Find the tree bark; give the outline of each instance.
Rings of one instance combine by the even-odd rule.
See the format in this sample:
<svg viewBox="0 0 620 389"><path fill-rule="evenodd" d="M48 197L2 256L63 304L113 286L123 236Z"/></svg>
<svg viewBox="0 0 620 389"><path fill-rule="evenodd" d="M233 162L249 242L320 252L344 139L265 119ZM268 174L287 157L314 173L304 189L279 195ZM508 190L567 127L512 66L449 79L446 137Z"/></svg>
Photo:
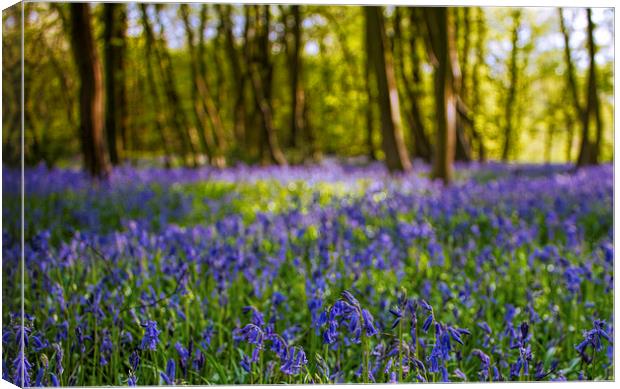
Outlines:
<svg viewBox="0 0 620 389"><path fill-rule="evenodd" d="M145 51L146 73L147 82L151 91L150 96L155 114L155 125L164 153L164 164L166 168L170 168L172 163L172 156L171 143L165 131L165 125L166 119L164 114L165 110L160 99L154 72L152 61L153 59L158 60L158 58L154 58L153 52L155 49L155 41L146 10L146 5L140 4L141 9L142 23L145 35Z"/></svg>
<svg viewBox="0 0 620 389"><path fill-rule="evenodd" d="M431 162L431 146L427 136L426 137L419 104L420 94L419 92L421 80L420 71L420 61L417 50L417 38L419 20L417 16L417 8L412 7L408 8L409 12L409 28L410 32L407 41L410 50L409 55L411 59L411 70L408 74L406 70L404 42L405 38L402 33L400 11L400 7L397 7L394 12L394 57L395 67L401 80L400 84L404 87L404 100L403 108L410 130L411 146L413 158L420 158L427 162ZM409 102L409 109L407 109L406 102Z"/></svg>
<svg viewBox="0 0 620 389"><path fill-rule="evenodd" d="M207 124L209 120L208 115L204 107L203 99L205 99L204 92L206 88L206 83L199 69L198 59L194 45L194 33L190 25L189 18L189 8L187 4L181 4L179 9L184 25L186 34L188 50L190 57L190 72L193 83L193 87L191 89L193 110L195 123L203 150L207 157L210 163L212 163L213 152L214 148L214 142L212 134L207 129Z"/></svg>
<svg viewBox="0 0 620 389"><path fill-rule="evenodd" d="M598 164L599 158L602 135L602 125L599 100L598 96L595 58L596 52L596 48L593 35L595 27L591 17L591 9L587 8L587 44L590 63L589 67L587 89L587 102L586 107L582 115L582 136L578 160L577 167ZM590 121L594 115L596 128L595 141L590 141Z"/></svg>
<svg viewBox="0 0 620 389"><path fill-rule="evenodd" d="M463 107L469 107L467 96L468 91L466 85L468 80L470 41L470 32L469 7L455 8L455 13L458 9L462 11L462 20L463 31L457 33L456 37L463 36L463 51L460 57L459 67L460 81L457 83L459 87L456 92ZM465 162L471 161L471 143L465 125L471 123L463 114L470 109L468 108L464 110L459 109L457 104L457 142L456 147L455 160Z"/></svg>
<svg viewBox="0 0 620 389"><path fill-rule="evenodd" d="M213 130L216 146L213 152L214 159L213 164L220 166L225 166L226 162L224 156L226 154L227 144L224 127L216 102L219 99L217 90L221 89L220 84L223 80L221 72L216 73L216 90L214 94L209 87L206 77L208 70L204 59L205 57L206 46L204 40L207 18L207 5L203 4L201 8L200 17L200 30L198 44L198 66L201 82L197 85L202 96L203 109L207 112Z"/></svg>
<svg viewBox="0 0 620 389"><path fill-rule="evenodd" d="M394 73L391 51L387 47L387 40L383 17L383 8L376 6L365 6L365 11L367 34L370 38L367 52L369 56L368 61L371 63L377 86L381 119L382 145L386 160L386 164L390 172L410 171L412 166L406 151L402 131L398 94Z"/></svg>
<svg viewBox="0 0 620 389"><path fill-rule="evenodd" d="M126 105L125 70L125 53L126 49L125 34L127 24L125 8L125 4L105 3L103 7L104 29L104 45L105 93L106 97L105 116L107 143L110 161L114 165L118 165L121 160L119 149L119 144L124 147L126 140L126 130L128 118Z"/></svg>
<svg viewBox="0 0 620 389"><path fill-rule="evenodd" d="M196 152L190 133L190 127L177 90L171 58L167 48L164 26L160 19L158 6L156 4L156 21L159 27L159 35L154 48L162 77L164 92L168 101L169 113L169 122L181 136L184 150L183 153L186 160L186 164L196 167L198 163ZM143 15L147 16L145 10Z"/></svg>
<svg viewBox="0 0 620 389"><path fill-rule="evenodd" d="M477 117L483 104L482 96L480 92L480 85L481 79L480 72L485 63L485 53L484 46L486 33L486 29L484 21L484 13L482 8L478 7L476 27L477 36L476 37L476 54L477 58L472 71L472 99L473 97L472 108L474 111L471 116L472 120L472 135L478 146L478 158L479 162L484 162L486 159L486 152L484 144L484 140L477 127Z"/></svg>
<svg viewBox="0 0 620 389"><path fill-rule="evenodd" d="M302 46L301 33L301 27L302 19L299 5L291 5L292 24L291 28L292 42L292 46L289 51L289 69L291 93L291 136L290 143L291 147L298 147L298 136L304 133L305 121L304 113L305 99L304 89L301 81L302 77L301 44Z"/></svg>
<svg viewBox="0 0 620 389"><path fill-rule="evenodd" d="M247 79L246 73L241 65L240 57L235 42L232 27L231 13L232 7L229 5L215 5L221 21L224 36L226 52L232 71L233 79L233 83L235 87L233 112L234 132L238 148L246 143L246 134L245 121L246 113L244 101L245 93L245 87Z"/></svg>
<svg viewBox="0 0 620 389"><path fill-rule="evenodd" d="M72 51L80 79L80 122L81 142L85 169L92 177L103 178L109 174L109 166L106 158L103 134L104 119L102 70L93 37L91 22L90 4L85 3L71 3L70 7Z"/></svg>
<svg viewBox="0 0 620 389"><path fill-rule="evenodd" d="M454 86L454 64L456 57L456 46L451 13L451 9L442 7L434 7L432 8L424 8L429 50L434 68L435 103L436 107L437 132L436 147L432 176L436 179L440 179L447 185L452 181L456 136L456 105L457 101Z"/></svg>
<svg viewBox="0 0 620 389"><path fill-rule="evenodd" d="M365 90L368 104L367 105L365 114L366 124L366 139L368 158L372 161L377 161L377 156L373 140L374 132L374 127L373 102L375 98L373 94L371 72L371 65L370 61L366 61L365 66ZM365 35L366 41L366 47L371 47L369 42L371 38L367 30Z"/></svg>
<svg viewBox="0 0 620 389"><path fill-rule="evenodd" d="M505 112L504 143L502 151L502 160L507 161L511 153L513 126L513 114L516 96L518 77L518 65L517 61L518 57L518 46L519 32L521 21L521 10L516 10L513 15L514 27L513 25L511 44L512 45L509 66L509 76L510 78L508 90L508 94L506 99Z"/></svg>
<svg viewBox="0 0 620 389"><path fill-rule="evenodd" d="M262 133L261 136L261 150L267 150L269 161L281 165L287 165L286 159L279 146L276 130L273 123L273 114L271 104L271 95L272 65L269 58L270 49L269 38L270 15L269 6L266 5L262 6L255 6L255 23L259 28L253 28L256 35L251 46L252 52L249 67L252 84L257 111L260 113ZM267 162L264 158L262 162Z"/></svg>

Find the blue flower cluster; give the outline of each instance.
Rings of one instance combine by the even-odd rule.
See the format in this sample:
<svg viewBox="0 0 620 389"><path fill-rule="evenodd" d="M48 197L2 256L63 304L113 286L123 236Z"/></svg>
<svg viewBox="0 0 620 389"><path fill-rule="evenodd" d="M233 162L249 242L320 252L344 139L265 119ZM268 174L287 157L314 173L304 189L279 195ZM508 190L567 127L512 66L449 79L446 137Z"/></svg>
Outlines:
<svg viewBox="0 0 620 389"><path fill-rule="evenodd" d="M25 267L25 312L21 313L21 239L19 173L4 170L2 377L20 386L179 385L294 383L403 382L613 379L613 172L610 165L573 170L568 166L510 166L499 164L458 167L456 184L447 188L426 178L427 166L407 175L389 176L381 165L362 167L329 165L312 167L203 169L136 169L124 166L114 171L108 182L92 184L80 172L39 168L26 171Z"/></svg>

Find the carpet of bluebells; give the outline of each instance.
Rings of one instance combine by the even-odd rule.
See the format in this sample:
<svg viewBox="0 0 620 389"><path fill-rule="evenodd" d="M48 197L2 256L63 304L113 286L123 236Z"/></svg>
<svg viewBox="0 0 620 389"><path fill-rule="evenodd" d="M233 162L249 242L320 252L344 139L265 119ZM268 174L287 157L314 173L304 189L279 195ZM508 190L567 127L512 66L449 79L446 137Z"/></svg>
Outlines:
<svg viewBox="0 0 620 389"><path fill-rule="evenodd" d="M333 163L314 167L201 169L118 168L106 182L92 183L77 171L36 168L26 171L24 319L22 324L19 172L4 169L3 176L2 378L23 386L221 384L558 380L613 380L613 170L610 165L574 170L569 166L488 165L458 167L455 185L447 188L428 179L428 168L419 165L412 174L391 177L380 164L361 167Z"/></svg>

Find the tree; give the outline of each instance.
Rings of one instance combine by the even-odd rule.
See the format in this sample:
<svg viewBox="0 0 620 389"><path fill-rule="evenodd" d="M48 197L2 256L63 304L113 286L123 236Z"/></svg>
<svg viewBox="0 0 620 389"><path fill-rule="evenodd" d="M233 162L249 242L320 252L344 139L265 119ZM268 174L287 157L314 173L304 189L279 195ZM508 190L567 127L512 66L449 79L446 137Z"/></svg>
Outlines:
<svg viewBox="0 0 620 389"><path fill-rule="evenodd" d="M85 170L92 176L96 178L103 178L109 174L109 166L105 154L105 148L103 136L104 115L102 70L94 40L91 25L90 5L86 3L70 3L71 40L73 55L80 81L80 127L82 151Z"/></svg>
<svg viewBox="0 0 620 389"><path fill-rule="evenodd" d="M159 35L156 40L148 15L146 4L140 4L142 17L142 21L147 47L151 46L155 61L158 65L158 69L162 80L164 94L166 97L167 103L168 123L177 133L181 141L182 153L186 165L197 166L198 162L194 145L193 145L189 131L190 127L177 90L170 55L167 49L164 27L159 17L158 9L160 5L155 6L155 11L156 19L159 29Z"/></svg>
<svg viewBox="0 0 620 389"><path fill-rule="evenodd" d="M457 15L461 10L462 17L455 26L457 30L462 24L463 28L462 32L455 30L456 37L463 37L463 50L459 56L459 70L455 72L455 85L457 97L456 143L455 160L467 162L471 161L471 148L469 136L465 128L467 124L470 129L473 122L471 113L467 101L467 84L469 73L470 38L471 34L470 24L469 7L461 7L454 10Z"/></svg>
<svg viewBox="0 0 620 389"><path fill-rule="evenodd" d="M511 43L511 53L508 68L509 66L509 83L505 106L504 144L502 151L502 160L507 161L511 151L513 131L513 115L516 98L518 77L518 56L519 50L518 45L521 22L522 11L518 9L513 12L513 25Z"/></svg>
<svg viewBox="0 0 620 389"><path fill-rule="evenodd" d="M302 74L301 47L302 43L301 36L301 27L302 19L299 5L292 5L290 10L292 18L291 26L289 27L292 38L292 42L286 46L289 52L288 57L291 94L291 130L290 147L297 147L299 134L304 134L305 120L304 114L305 108L305 95L302 81Z"/></svg>
<svg viewBox="0 0 620 389"><path fill-rule="evenodd" d="M229 5L215 5L219 15L225 42L224 45L226 52L232 71L234 90L233 105L233 129L237 143L237 148L244 146L246 142L246 133L245 122L246 118L245 99L245 91L247 80L247 73L243 67L238 48L235 43L235 39L233 33L233 24L231 19L232 7Z"/></svg>
<svg viewBox="0 0 620 389"><path fill-rule="evenodd" d="M432 174L433 178L440 179L447 185L451 182L452 178L453 163L455 154L457 101L454 85L454 70L457 65L455 37L452 20L452 9L443 7L424 8L427 33L427 45L432 63L434 67L434 92L437 127L436 149Z"/></svg>
<svg viewBox="0 0 620 389"><path fill-rule="evenodd" d="M364 67L364 79L365 93L367 97L367 104L365 112L366 126L366 143L368 158L372 161L377 161L377 156L373 140L374 132L374 119L373 110L374 106L372 103L375 99L372 81L372 66L371 62L367 60ZM366 48L371 46L370 40L373 39L366 28L365 39Z"/></svg>
<svg viewBox="0 0 620 389"><path fill-rule="evenodd" d="M261 126L260 149L263 163L268 161L281 165L287 165L287 161L279 146L278 138L273 121L273 112L271 104L271 86L273 67L269 57L270 49L269 35L270 23L270 11L268 5L260 6L254 6L254 16L252 32L253 37L250 42L246 42L250 53L250 59L249 68L251 80L257 112L260 112ZM262 151L267 151L266 159Z"/></svg>
<svg viewBox="0 0 620 389"><path fill-rule="evenodd" d="M201 61L196 52L194 40L194 33L191 27L189 19L189 6L183 3L179 8L186 32L187 43L190 59L190 72L193 84L191 89L192 95L192 103L195 121L199 136L203 149L207 155L207 158L211 158L211 163L217 166L221 166L225 164L224 157L215 145L213 134L207 130L207 123L211 122L211 126L213 133L222 132L221 119L217 110L200 65ZM202 10L207 9L204 4Z"/></svg>
<svg viewBox="0 0 620 389"><path fill-rule="evenodd" d="M126 145L127 122L128 120L125 81L125 59L126 43L125 36L127 25L125 5L116 3L103 3L104 32L103 36L104 44L105 101L105 116L107 143L111 165L119 165L120 159L118 143L120 139L122 146Z"/></svg>
<svg viewBox="0 0 620 389"><path fill-rule="evenodd" d="M483 100L480 88L481 76L482 69L485 64L485 45L486 29L484 17L484 11L479 6L477 9L476 34L476 61L472 70L472 111L472 124L471 122L473 140L477 143L478 149L478 160L482 162L486 160L486 152L483 138L478 130L477 125L478 124L477 117L482 113L481 108L483 105Z"/></svg>
<svg viewBox="0 0 620 389"><path fill-rule="evenodd" d="M583 109L579 100L579 96L578 91L574 64L572 57L570 46L570 36L564 21L563 10L559 7L558 13L560 24L560 29L563 36L564 46L564 54L566 69L565 71L567 84L570 94L576 117L573 117L572 114L565 110L566 123L568 131L567 160L571 161L573 134L573 122L582 120L583 114Z"/></svg>
<svg viewBox="0 0 620 389"><path fill-rule="evenodd" d="M596 48L594 40L594 32L595 26L592 20L590 7L587 10L587 41L589 61L589 65L587 89L587 100L586 107L582 114L582 135L578 160L576 165L579 167L598 163L602 134L602 124L598 94L596 64L595 60L596 52ZM596 127L595 140L590 141L590 122L593 115Z"/></svg>
<svg viewBox="0 0 620 389"><path fill-rule="evenodd" d="M420 158L428 162L431 162L431 146L425 131L419 102L421 97L420 88L421 83L420 64L420 60L418 52L419 19L418 14L418 9L414 7L406 8L409 12L409 33L408 38L404 36L401 26L403 19L400 12L401 8L397 7L394 12L394 24L393 45L395 69L400 80L399 84L403 86L404 90L403 109L409 126L412 149L412 156L415 158ZM409 51L408 56L411 60L409 72L407 71L405 49L404 43L408 43ZM409 104L407 110L407 101Z"/></svg>
<svg viewBox="0 0 620 389"><path fill-rule="evenodd" d="M378 97L381 119L382 145L386 160L386 165L391 172L412 170L412 166L406 151L403 138L398 95L391 54L387 47L387 41L383 17L383 8L376 6L364 6L367 36L369 36L367 52L369 57L368 61L373 65L372 69L375 76L378 92Z"/></svg>

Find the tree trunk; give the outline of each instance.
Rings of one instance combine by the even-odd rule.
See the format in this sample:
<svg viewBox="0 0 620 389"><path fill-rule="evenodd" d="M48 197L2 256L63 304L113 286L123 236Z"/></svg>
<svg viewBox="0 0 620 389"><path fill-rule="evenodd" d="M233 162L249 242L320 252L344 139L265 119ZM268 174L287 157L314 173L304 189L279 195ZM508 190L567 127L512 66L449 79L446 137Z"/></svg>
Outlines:
<svg viewBox="0 0 620 389"><path fill-rule="evenodd" d="M80 79L80 126L82 150L85 170L92 176L98 178L104 178L109 172L109 166L106 159L103 135L104 117L102 71L92 33L91 22L90 5L86 3L71 3L70 7L72 51Z"/></svg>
<svg viewBox="0 0 620 389"><path fill-rule="evenodd" d="M233 32L233 26L231 18L231 13L232 7L229 5L216 5L221 22L225 41L225 46L228 59L232 70L233 82L235 87L233 113L233 128L238 148L246 143L245 136L246 138L245 119L246 113L244 101L246 80L247 78L246 73L242 67L239 54L235 44Z"/></svg>
<svg viewBox="0 0 620 389"><path fill-rule="evenodd" d="M436 149L432 176L436 179L440 179L447 185L452 181L456 136L456 97L454 89L454 72L453 68L456 57L455 37L451 17L452 9L442 7L424 8L426 24L429 49L434 67L435 104L436 108L437 132Z"/></svg>
<svg viewBox="0 0 620 389"><path fill-rule="evenodd" d="M408 8L410 12L410 24L409 28L410 32L408 37L409 55L411 59L411 73L406 72L405 53L403 42L406 38L403 36L401 26L400 7L397 7L394 12L394 57L395 67L401 80L400 85L404 86L404 100L403 108L408 124L409 124L413 158L421 158L427 162L431 162L431 148L430 143L425 133L419 105L421 77L419 73L420 62L417 50L417 30L419 22L417 15L417 8L412 7ZM407 109L406 102L409 102L409 109Z"/></svg>
<svg viewBox="0 0 620 389"><path fill-rule="evenodd" d="M154 55L155 45L153 33L150 25L146 11L146 5L140 4L141 9L142 23L145 35L145 51L146 73L147 82L151 92L149 95L152 100L152 104L155 114L155 125L164 153L164 164L166 168L170 168L172 163L172 158L171 143L165 131L165 110L160 100L152 62Z"/></svg>
<svg viewBox="0 0 620 389"><path fill-rule="evenodd" d="M112 165L118 165L121 161L119 149L119 143L124 147L126 143L126 130L128 118L126 105L125 70L125 53L126 49L125 34L127 24L125 8L125 4L105 3L103 7L104 29L104 49L105 89L106 93L105 118L108 152Z"/></svg>
<svg viewBox="0 0 620 389"><path fill-rule="evenodd" d="M468 80L470 39L469 7L464 7L460 8L455 8L455 12L461 9L462 13L462 20L463 32L458 31L456 37L463 36L463 50L459 64L460 71L455 73L461 75L459 82L457 82L458 88L456 93L461 102L462 107L469 107L468 96L466 85ZM469 108L463 110L457 108L457 138L455 160L465 162L471 161L471 146L469 136L464 125L471 123L468 118L464 116L464 112L469 111Z"/></svg>
<svg viewBox="0 0 620 389"><path fill-rule="evenodd" d="M587 41L590 64L589 68L587 90L587 102L586 107L582 115L582 136L579 156L578 158L577 167L588 165L598 164L599 158L602 135L602 124L600 112L600 107L597 88L595 54L596 56L596 48L593 35L595 27L591 17L591 9L587 8ZM592 115L594 117L596 128L595 141L590 140L590 133L589 128Z"/></svg>
<svg viewBox="0 0 620 389"><path fill-rule="evenodd" d="M213 130L216 146L213 151L213 163L218 166L225 166L226 162L224 157L227 148L227 144L224 127L216 102L219 98L217 89L221 89L220 83L223 79L220 71L216 78L216 90L214 94L210 89L206 77L208 70L204 59L205 57L206 46L204 40L207 18L207 5L203 4L201 8L200 19L200 28L197 57L198 58L199 80L203 80L197 86L202 97L203 109L207 112Z"/></svg>
<svg viewBox="0 0 620 389"><path fill-rule="evenodd" d="M291 147L298 147L298 136L304 133L304 125L305 119L304 114L305 96L303 86L301 80L302 69L301 54L301 27L302 19L299 5L291 5L292 23L291 29L292 41L292 47L290 47L289 60L289 69L291 93L291 136L290 143Z"/></svg>
<svg viewBox="0 0 620 389"><path fill-rule="evenodd" d="M368 103L366 109L366 140L368 157L372 162L377 160L376 150L373 141L374 127L373 102L374 100L371 75L371 66L370 61L366 61L365 66L365 90ZM367 31L366 36L366 47L370 46L369 42L370 36Z"/></svg>
<svg viewBox="0 0 620 389"><path fill-rule="evenodd" d="M476 54L477 58L472 71L472 95L473 99L471 108L475 111L471 115L472 121L472 135L478 146L478 158L479 162L484 162L486 159L486 152L483 139L477 128L477 117L480 112L480 109L483 105L482 96L480 92L480 85L481 79L480 72L485 63L485 52L484 48L486 28L485 26L482 8L478 7L477 27L476 48Z"/></svg>
<svg viewBox="0 0 620 389"><path fill-rule="evenodd" d="M370 38L367 52L369 56L368 61L371 63L377 85L379 105L381 118L382 144L387 166L391 172L402 171L410 171L412 166L406 151L403 138L398 95L394 73L391 51L386 47L387 41L383 17L383 8L376 6L366 6L365 10L367 34Z"/></svg>
<svg viewBox="0 0 620 389"><path fill-rule="evenodd" d="M194 34L189 21L189 8L187 4L181 4L179 9L184 25L186 34L188 50L190 57L190 70L193 86L191 89L192 95L192 104L195 122L198 133L203 150L207 157L210 163L212 163L211 159L213 155L214 145L214 141L211 133L207 130L206 126L208 121L208 114L204 108L203 99L205 98L203 94L205 88L205 81L199 69L198 60L194 44Z"/></svg>
<svg viewBox="0 0 620 389"><path fill-rule="evenodd" d="M169 112L169 122L180 134L184 147L184 155L187 164L196 167L198 163L195 146L194 146L190 132L190 127L177 90L171 58L167 48L164 26L159 16L159 10L156 4L156 19L159 29L159 35L154 48L162 77L164 91L168 102Z"/></svg>
<svg viewBox="0 0 620 389"><path fill-rule="evenodd" d="M261 27L254 29L256 35L251 46L253 51L249 65L252 84L257 111L260 113L262 133L261 136L261 150L267 151L270 162L280 165L287 165L286 159L279 146L276 130L273 124L273 114L271 104L271 93L272 65L269 59L270 48L269 39L270 13L268 4L263 6L255 6L255 20L256 26Z"/></svg>
<svg viewBox="0 0 620 389"><path fill-rule="evenodd" d="M510 79L506 101L505 110L504 144L502 151L502 160L507 161L511 153L513 125L513 114L516 96L518 77L518 65L517 61L518 57L518 43L521 18L521 10L515 10L513 16L514 26L512 31L512 35L511 46L512 44L509 66L509 75Z"/></svg>

